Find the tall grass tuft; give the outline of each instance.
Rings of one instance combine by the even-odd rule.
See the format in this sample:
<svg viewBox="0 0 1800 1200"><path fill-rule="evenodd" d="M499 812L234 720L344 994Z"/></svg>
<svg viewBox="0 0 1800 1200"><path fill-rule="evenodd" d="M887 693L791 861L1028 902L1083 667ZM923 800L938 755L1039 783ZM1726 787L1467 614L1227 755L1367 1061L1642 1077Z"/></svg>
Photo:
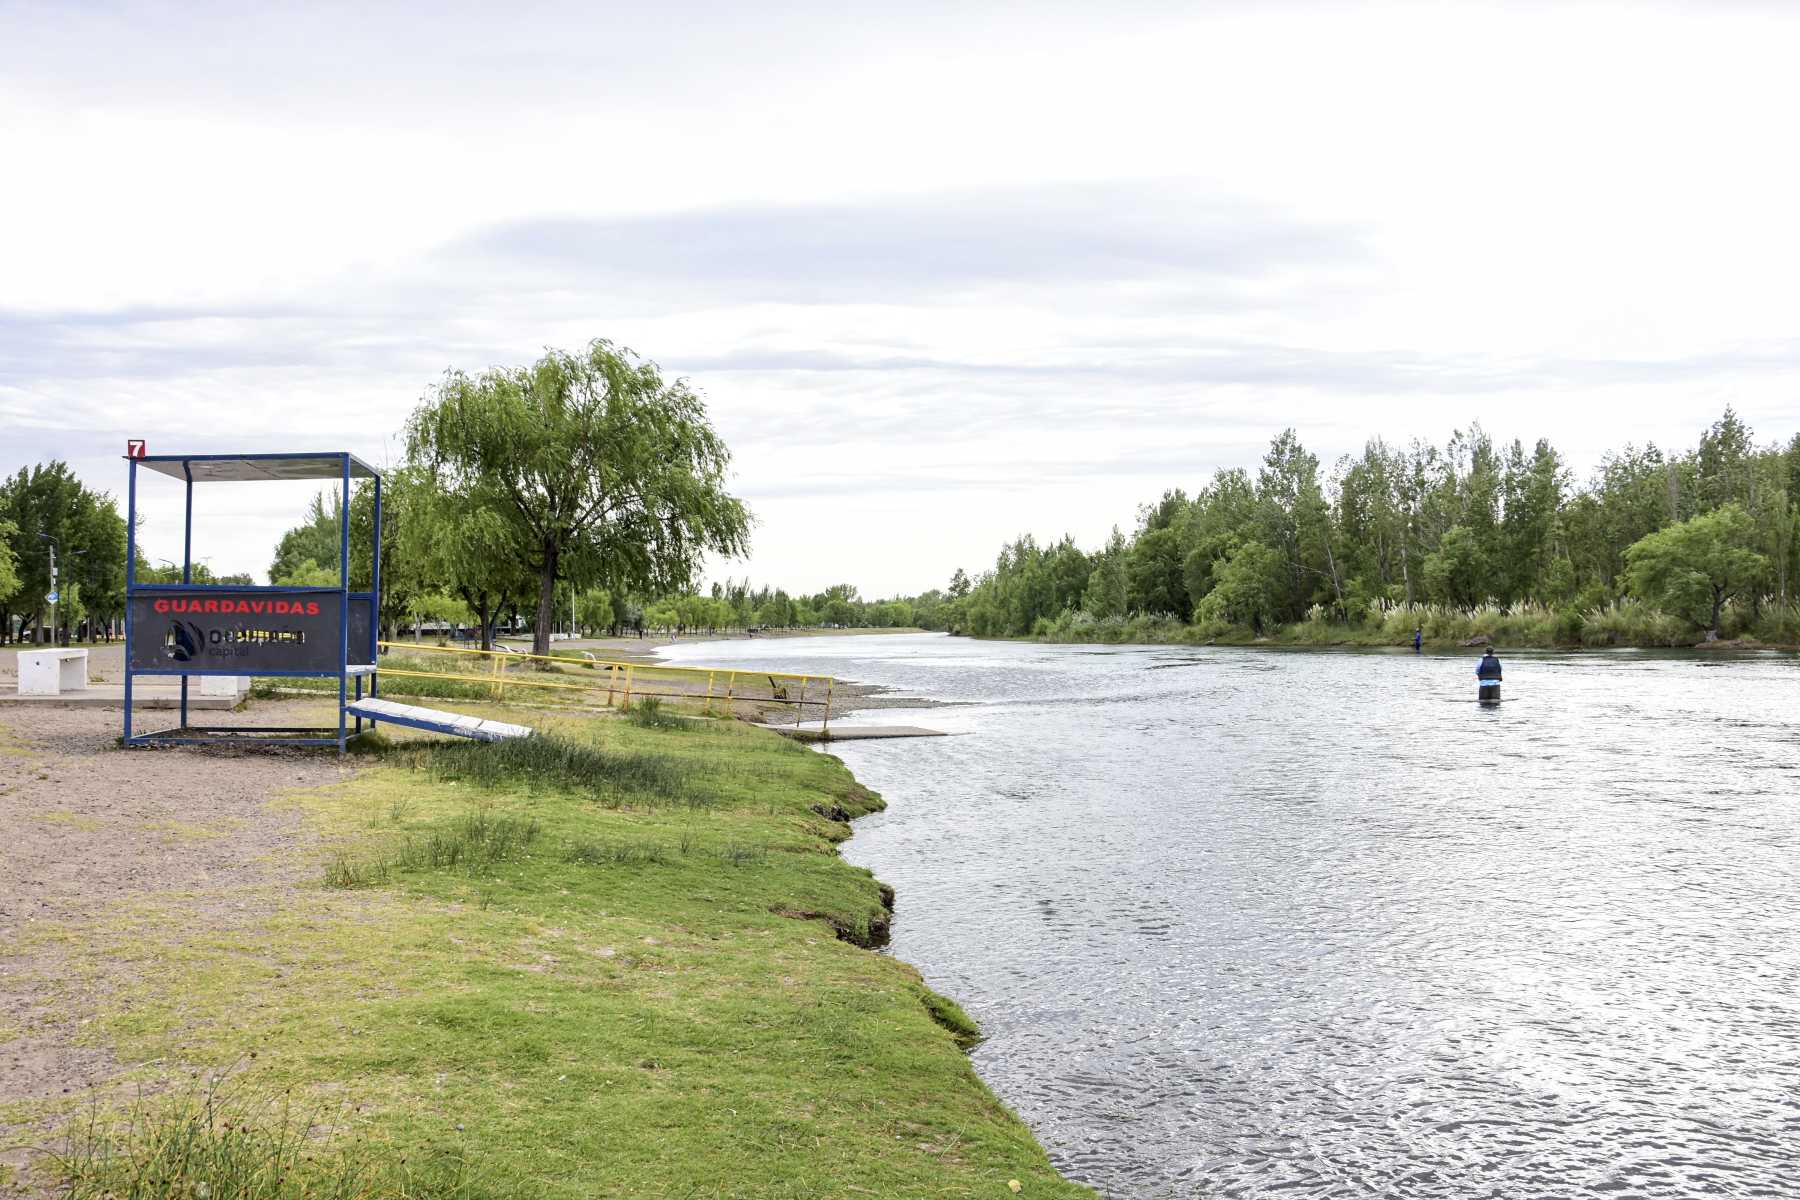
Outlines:
<svg viewBox="0 0 1800 1200"><path fill-rule="evenodd" d="M676 715L668 710L657 697L644 697L625 710L625 715L633 724L646 728L676 731L687 731L696 728L696 723L691 719Z"/></svg>
<svg viewBox="0 0 1800 1200"><path fill-rule="evenodd" d="M539 837L540 827L535 820L503 815L498 817L483 811L471 814L449 828L418 838L407 838L395 860L396 867L410 870L460 868L478 872L518 857Z"/></svg>
<svg viewBox="0 0 1800 1200"><path fill-rule="evenodd" d="M1666 647L1691 646L1701 637L1690 624L1634 599L1625 599L1582 613L1581 641L1586 646L1599 647L1616 645Z"/></svg>
<svg viewBox="0 0 1800 1200"><path fill-rule="evenodd" d="M552 735L538 734L494 743L443 742L408 751L414 763L442 781L466 782L491 789L519 786L569 789L615 805L635 797L665 801L686 801L690 794L691 773L684 764L661 755L641 753L612 753L584 743Z"/></svg>
<svg viewBox="0 0 1800 1200"><path fill-rule="evenodd" d="M616 843L583 841L572 846L565 855L565 861L586 866L621 866L662 865L671 861L666 848L656 843Z"/></svg>
<svg viewBox="0 0 1800 1200"><path fill-rule="evenodd" d="M1760 617L1752 626L1753 635L1760 641L1785 645L1800 644L1800 603L1771 601L1766 604Z"/></svg>
<svg viewBox="0 0 1800 1200"><path fill-rule="evenodd" d="M734 842L726 845L717 853L721 862L728 866L739 867L762 866L768 862L768 851L765 847L747 845Z"/></svg>
<svg viewBox="0 0 1800 1200"><path fill-rule="evenodd" d="M1706 633L1689 621L1630 597L1599 605L1570 604L1557 607L1526 601L1506 607L1490 602L1468 609L1436 604L1379 601L1353 621L1339 620L1331 607L1315 603L1299 622L1266 628L1263 640L1248 627L1200 619L1186 626L1166 616L1096 617L1072 610L1038 621L1032 635L1049 641L1171 644L1246 643L1256 640L1303 646L1407 646L1416 627L1431 644L1492 642L1503 647L1689 647L1701 641ZM1800 604L1764 596L1755 600L1732 600L1723 605L1718 633L1724 639L1750 638L1778 645L1800 645Z"/></svg>
<svg viewBox="0 0 1800 1200"><path fill-rule="evenodd" d="M129 1110L116 1118L95 1107L66 1134L63 1147L53 1157L67 1200L400 1200L478 1200L502 1194L480 1179L460 1153L427 1149L408 1152L360 1138L327 1141L314 1132L342 1125L342 1112L295 1110L288 1096L233 1085L225 1076L216 1076L173 1095L140 1096Z"/></svg>
<svg viewBox="0 0 1800 1200"><path fill-rule="evenodd" d="M1055 618L1041 618L1033 629L1033 636L1053 641L1099 643L1199 643L1208 639L1204 627L1185 625L1173 616L1162 614L1140 614L1129 617L1112 616L1097 618L1085 612L1066 609Z"/></svg>
<svg viewBox="0 0 1800 1200"><path fill-rule="evenodd" d="M387 863L379 861L362 862L352 859L341 850L328 861L325 873L325 883L327 887L348 890L385 885L389 881L389 872Z"/></svg>

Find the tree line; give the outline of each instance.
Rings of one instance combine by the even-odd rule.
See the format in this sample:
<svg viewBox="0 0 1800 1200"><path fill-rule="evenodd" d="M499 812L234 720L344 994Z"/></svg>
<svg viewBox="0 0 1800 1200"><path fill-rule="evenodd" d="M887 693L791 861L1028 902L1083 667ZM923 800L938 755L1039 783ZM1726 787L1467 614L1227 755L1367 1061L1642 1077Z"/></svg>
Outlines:
<svg viewBox="0 0 1800 1200"><path fill-rule="evenodd" d="M1800 436L1764 446L1729 408L1691 450L1670 454L1652 444L1608 453L1590 479L1579 486L1550 442L1497 444L1478 426L1454 433L1443 447L1417 440L1402 448L1375 438L1325 471L1290 429L1274 439L1258 469L1222 469L1193 495L1174 488L1140 509L1135 527L1089 552L1067 537L1046 546L1027 534L1002 548L993 568L972 579L959 570L934 613L938 626L976 635L1106 640L1262 636L1307 640L1394 641L1425 625L1428 636L1494 632L1537 643L1682 642L1729 633L1787 642L1800 640L1800 616L1791 593L1800 563Z"/></svg>
<svg viewBox="0 0 1800 1200"><path fill-rule="evenodd" d="M418 404L406 425L404 461L383 474L380 543L381 629L467 627L489 648L499 628L530 628L536 653L546 653L552 629L571 627L587 632L719 632L739 629L913 624L912 601L865 602L848 583L808 596L726 580L704 593L694 586L706 554L737 557L747 548L751 513L723 487L731 457L696 392L632 353L597 339L578 354L552 350L530 366L492 369L475 377L453 370ZM85 489L62 462L51 462L0 483L0 632L35 640L48 614L49 557L54 538L59 557L63 629L109 634L123 621L125 523L110 495ZM314 496L303 519L280 538L268 570L271 584L336 587L340 579L342 493L329 488ZM376 535L374 486L363 481L349 495L350 587L370 590ZM148 561L140 551L136 570L140 581L178 582L179 566ZM192 579L202 584L251 584L249 575L218 576L196 563Z"/></svg>
<svg viewBox="0 0 1800 1200"><path fill-rule="evenodd" d="M123 619L124 597L125 523L110 495L86 488L64 462L54 461L25 468L0 481L0 640L40 640L55 615L59 630L112 629ZM49 603L54 555L59 605Z"/></svg>
<svg viewBox="0 0 1800 1200"><path fill-rule="evenodd" d="M1672 644L1725 635L1800 642L1800 612L1792 593L1800 562L1800 436L1764 445L1730 408L1685 452L1627 445L1578 485L1550 442L1495 444L1478 425L1438 444L1373 441L1324 470L1291 429L1276 437L1257 469L1223 468L1193 494L1172 488L1094 550L1022 536L1002 548L992 569L916 596L867 601L848 583L808 595L732 580L696 587L705 555L740 556L747 546L752 516L724 487L730 455L693 390L629 352L597 340L576 355L552 350L534 364L471 376L453 371L418 404L405 429L406 458L384 474L380 541L383 631L464 625L490 647L499 629L530 628L536 653L547 653L551 631L669 633L831 626L921 627L973 634L1106 641L1274 637L1303 641L1403 642L1418 627L1434 638L1486 633L1521 643ZM109 634L123 617L125 528L115 502L53 461L0 481L0 637L33 637L47 621L50 550L58 554L62 628ZM277 585L337 585L340 495L328 489L279 541L268 573ZM375 532L373 486L363 482L350 495L351 588L367 591ZM139 554L139 579L175 582L180 568ZM250 584L249 576L216 577L197 564L195 582Z"/></svg>
<svg viewBox="0 0 1800 1200"><path fill-rule="evenodd" d="M112 494L84 486L66 463L56 460L24 468L0 482L0 642L38 642L49 636L54 621L57 641L110 639L122 629L125 603L126 522ZM180 582L181 566L169 560L149 560L139 547L135 575L140 582ZM250 574L215 575L205 563L192 566L191 577L197 583L252 584ZM54 554L58 603L49 602Z"/></svg>

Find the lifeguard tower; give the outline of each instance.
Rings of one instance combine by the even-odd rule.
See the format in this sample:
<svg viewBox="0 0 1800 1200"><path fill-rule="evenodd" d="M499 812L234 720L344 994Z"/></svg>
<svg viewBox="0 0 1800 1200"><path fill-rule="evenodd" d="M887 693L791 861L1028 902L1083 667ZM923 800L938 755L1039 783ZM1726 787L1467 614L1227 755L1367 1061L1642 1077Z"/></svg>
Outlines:
<svg viewBox="0 0 1800 1200"><path fill-rule="evenodd" d="M212 743L275 743L343 748L366 730L357 702L378 695L377 655L382 499L380 474L349 452L173 455L148 456L139 441L128 444L129 465L124 698L124 743L129 746ZM198 584L193 582L193 514L196 483L329 480L340 483L338 585L313 587ZM325 677L338 682L337 726L294 727L191 725L188 712L190 678L210 676ZM139 468L180 480L186 491L181 583L146 583L135 578ZM133 732L133 682L140 676L180 677L180 721L177 727L140 735ZM350 510L352 480L373 481L373 522L367 592L351 590Z"/></svg>
<svg viewBox="0 0 1800 1200"><path fill-rule="evenodd" d="M349 742L382 722L490 742L531 735L531 727L385 701L378 697L379 599L381 593L382 477L350 452L183 455L146 455L142 441L128 441L129 476L123 743L127 746L236 743L336 746L341 754ZM196 483L333 480L341 485L339 512L339 581L337 586L267 586L193 583L191 544ZM189 721L189 680L209 676L318 677L337 679L337 726L303 727L192 725ZM139 467L182 481L185 491L182 579L180 583L143 583L135 578ZM179 725L143 735L133 733L133 683L140 676L179 676ZM351 481L372 480L373 517L367 592L351 590Z"/></svg>

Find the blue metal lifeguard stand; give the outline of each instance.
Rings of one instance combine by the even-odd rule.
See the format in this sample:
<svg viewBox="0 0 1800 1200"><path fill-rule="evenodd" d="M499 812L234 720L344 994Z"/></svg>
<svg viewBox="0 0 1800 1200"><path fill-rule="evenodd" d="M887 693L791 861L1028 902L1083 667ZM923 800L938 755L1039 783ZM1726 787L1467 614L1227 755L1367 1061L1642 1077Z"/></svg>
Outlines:
<svg viewBox="0 0 1800 1200"><path fill-rule="evenodd" d="M363 696L365 676L370 698L377 696L382 499L380 474L349 452L173 455L146 456L135 442L129 461L124 700L124 743L128 746L213 743L253 743L344 747L363 732L363 716L350 710ZM334 480L341 482L339 582L335 588L193 583L192 542L194 487L199 482ZM336 727L195 726L189 723L189 681L192 676L336 677L339 716ZM136 578L137 485L140 467L184 482L186 502L181 583L139 583ZM180 676L180 724L148 734L133 734L133 683L138 676ZM373 480L373 533L368 591L351 591L349 530L352 480Z"/></svg>

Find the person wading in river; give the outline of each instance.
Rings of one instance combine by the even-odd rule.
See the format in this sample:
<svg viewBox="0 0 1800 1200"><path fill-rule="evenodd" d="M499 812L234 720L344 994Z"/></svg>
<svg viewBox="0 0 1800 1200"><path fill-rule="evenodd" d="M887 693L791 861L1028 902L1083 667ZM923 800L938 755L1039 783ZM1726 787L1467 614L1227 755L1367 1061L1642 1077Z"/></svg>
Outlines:
<svg viewBox="0 0 1800 1200"><path fill-rule="evenodd" d="M1478 701L1484 704L1498 704L1501 700L1502 665L1490 646L1476 668L1478 680Z"/></svg>

